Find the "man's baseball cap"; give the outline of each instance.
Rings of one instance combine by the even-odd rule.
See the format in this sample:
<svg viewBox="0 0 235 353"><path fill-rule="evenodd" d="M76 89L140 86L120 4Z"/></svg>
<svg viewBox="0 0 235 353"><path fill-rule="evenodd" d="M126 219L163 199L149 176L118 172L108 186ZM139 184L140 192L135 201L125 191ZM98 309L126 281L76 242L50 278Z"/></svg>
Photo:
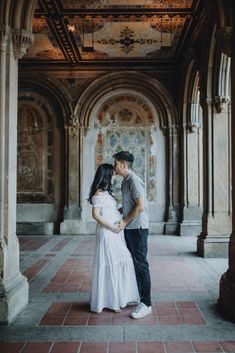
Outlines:
<svg viewBox="0 0 235 353"><path fill-rule="evenodd" d="M129 153L131 152L125 151L121 151L119 152L114 154L113 157L113 158L118 160L121 161L125 161L133 163L134 162L134 158L133 154Z"/></svg>

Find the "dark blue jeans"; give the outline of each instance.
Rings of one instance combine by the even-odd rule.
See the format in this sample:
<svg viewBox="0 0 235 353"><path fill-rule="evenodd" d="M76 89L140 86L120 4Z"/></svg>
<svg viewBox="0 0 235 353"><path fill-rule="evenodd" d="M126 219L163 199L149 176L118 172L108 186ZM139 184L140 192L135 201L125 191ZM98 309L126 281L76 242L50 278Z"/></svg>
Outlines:
<svg viewBox="0 0 235 353"><path fill-rule="evenodd" d="M129 250L132 255L136 274L138 288L140 296L140 301L146 305L151 307L151 282L149 269L149 265L147 259L147 253L148 247L147 243L148 233L148 229L124 229L124 233L127 246Z"/></svg>

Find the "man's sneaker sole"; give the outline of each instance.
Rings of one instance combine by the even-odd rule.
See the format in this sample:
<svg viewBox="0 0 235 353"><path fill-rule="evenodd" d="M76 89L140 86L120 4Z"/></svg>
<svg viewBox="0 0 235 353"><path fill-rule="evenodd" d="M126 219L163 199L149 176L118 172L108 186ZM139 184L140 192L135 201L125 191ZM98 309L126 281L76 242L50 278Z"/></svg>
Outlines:
<svg viewBox="0 0 235 353"><path fill-rule="evenodd" d="M151 314L152 312L152 307L149 311L144 314L138 313L133 312L131 315L131 318L136 319L140 319L145 317Z"/></svg>

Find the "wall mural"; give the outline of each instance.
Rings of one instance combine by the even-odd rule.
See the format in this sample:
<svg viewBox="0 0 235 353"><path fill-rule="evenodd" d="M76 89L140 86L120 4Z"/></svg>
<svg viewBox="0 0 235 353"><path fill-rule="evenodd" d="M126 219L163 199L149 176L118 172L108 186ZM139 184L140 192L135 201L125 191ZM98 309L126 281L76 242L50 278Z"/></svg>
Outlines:
<svg viewBox="0 0 235 353"><path fill-rule="evenodd" d="M155 178L156 162L155 148L153 148L152 129L154 125L154 119L152 111L142 99L130 96L118 96L107 101L102 107L97 118L96 127L98 131L96 147L96 167L105 161L113 163L112 155L116 152L123 150L127 150L134 154L135 158L133 169L140 178L145 181L149 201L154 201L156 198L156 182ZM120 187L121 181L120 177L114 190L120 202L121 200Z"/></svg>
<svg viewBox="0 0 235 353"><path fill-rule="evenodd" d="M41 114L38 110L26 102L19 102L18 121L17 169L17 202L53 202L53 127L51 118Z"/></svg>

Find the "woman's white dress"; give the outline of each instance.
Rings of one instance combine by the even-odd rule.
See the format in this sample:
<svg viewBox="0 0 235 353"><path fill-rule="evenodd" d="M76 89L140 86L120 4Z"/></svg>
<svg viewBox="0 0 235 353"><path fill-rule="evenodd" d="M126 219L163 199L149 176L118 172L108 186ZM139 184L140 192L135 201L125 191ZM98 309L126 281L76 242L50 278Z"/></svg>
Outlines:
<svg viewBox="0 0 235 353"><path fill-rule="evenodd" d="M126 306L128 302L139 301L139 296L134 267L132 257L126 245L123 231L117 234L97 223L96 232L96 244L93 268L92 286L90 306L92 311L99 313L103 308L116 309ZM110 223L113 223L120 220L121 216L117 208L117 202L106 190L93 197L92 202L93 207L97 207L101 208L101 216Z"/></svg>

